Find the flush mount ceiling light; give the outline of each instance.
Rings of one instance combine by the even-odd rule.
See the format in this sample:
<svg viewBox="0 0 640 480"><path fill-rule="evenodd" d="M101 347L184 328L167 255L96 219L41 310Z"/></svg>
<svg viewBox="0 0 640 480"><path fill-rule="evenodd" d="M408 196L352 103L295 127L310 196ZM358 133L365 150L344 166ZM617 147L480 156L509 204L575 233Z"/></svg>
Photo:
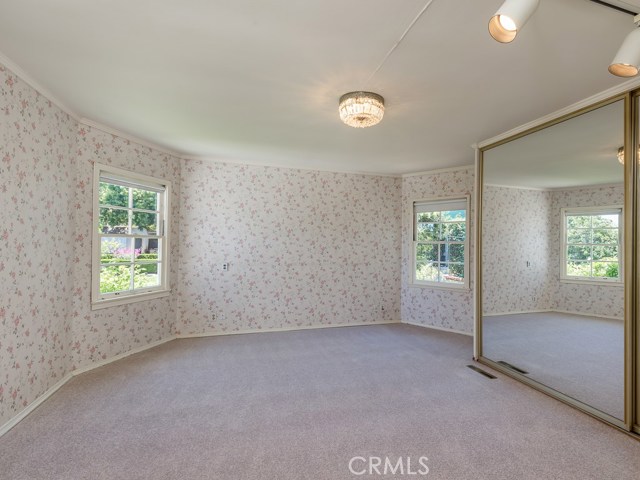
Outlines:
<svg viewBox="0 0 640 480"><path fill-rule="evenodd" d="M492 37L499 42L504 43L509 43L514 40L517 34L521 29L536 9L540 0L506 0L489 22L489 31Z"/></svg>
<svg viewBox="0 0 640 480"><path fill-rule="evenodd" d="M382 120L384 113L384 101L383 97L375 93L359 91L344 94L340 97L339 104L339 112L341 120L347 125L357 128L363 128L372 126L377 124Z"/></svg>
<svg viewBox="0 0 640 480"><path fill-rule="evenodd" d="M635 28L633 31L628 34L619 49L608 69L611 74L621 77L632 77L637 75L640 70L640 28ZM638 27L640 23L640 15L634 17L634 24Z"/></svg>

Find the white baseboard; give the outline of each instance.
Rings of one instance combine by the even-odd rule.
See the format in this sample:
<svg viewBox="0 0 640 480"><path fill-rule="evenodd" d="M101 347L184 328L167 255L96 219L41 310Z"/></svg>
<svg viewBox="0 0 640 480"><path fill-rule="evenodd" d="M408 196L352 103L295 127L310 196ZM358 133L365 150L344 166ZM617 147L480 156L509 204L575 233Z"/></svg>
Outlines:
<svg viewBox="0 0 640 480"><path fill-rule="evenodd" d="M67 373L62 379L38 397L15 416L0 427L0 438L31 413L46 400L64 385L73 377L100 367L119 360L131 355L150 349L175 339L177 337L173 336L142 346L136 348L121 354L117 355L90 365L79 368Z"/></svg>
<svg viewBox="0 0 640 480"><path fill-rule="evenodd" d="M543 309L541 310L531 310L515 311L503 312L484 314L481 316L486 317L502 316L511 315L515 315L535 313L545 313L554 312L554 310L548 309Z"/></svg>
<svg viewBox="0 0 640 480"><path fill-rule="evenodd" d="M15 416L0 427L0 437L1 437L10 430L22 420L25 418L66 383L74 376L70 373L67 373L64 377L32 402Z"/></svg>
<svg viewBox="0 0 640 480"><path fill-rule="evenodd" d="M547 309L545 310L516 311L512 312L498 313L484 314L483 317L507 316L508 315L533 314L532 313L538 314L541 313L558 313L574 315L592 317L597 318L614 320L623 321L624 319L615 316L595 315L590 313L586 313L574 311L551 309Z"/></svg>
<svg viewBox="0 0 640 480"><path fill-rule="evenodd" d="M77 368L66 374L63 378L32 402L15 416L0 427L0 438L26 417L71 379L76 376L106 365L130 356L150 349L179 338L192 338L259 333L278 332L330 328L335 328L365 326L396 324L401 324L399 320L394 321L376 322L369 322L354 324L342 324L280 328L259 330L254 329L250 330L226 332L209 332L197 334L179 335L172 335L164 339L145 345L136 348L93 364ZM450 332L468 334L463 332L458 332L446 329L440 329ZM437 329L439 327L427 327Z"/></svg>
<svg viewBox="0 0 640 480"><path fill-rule="evenodd" d="M216 331L191 334L177 334L176 338L182 339L187 338L199 338L216 336L239 335L259 333L280 332L317 329L334 328L350 327L365 326L380 325L397 324L402 323L398 320L393 321L375 322L368 322L353 324L318 325L310 326L304 326L288 327L264 329L254 329L233 331L215 332Z"/></svg>
<svg viewBox="0 0 640 480"><path fill-rule="evenodd" d="M614 320L623 321L625 319L614 316L596 315L590 313L586 313L574 311L556 310L552 310L552 312L568 314L575 315L591 317L598 318Z"/></svg>
<svg viewBox="0 0 640 480"><path fill-rule="evenodd" d="M77 368L70 372L71 376L76 376L127 357L131 355L145 351L173 340L176 338L173 334L170 337L145 345L137 347L131 350L86 366Z"/></svg>
<svg viewBox="0 0 640 480"><path fill-rule="evenodd" d="M450 333L458 334L472 337L475 335L471 332L466 332L458 330L435 326L431 325L427 325L414 322L404 321L400 323L416 326L445 332Z"/></svg>

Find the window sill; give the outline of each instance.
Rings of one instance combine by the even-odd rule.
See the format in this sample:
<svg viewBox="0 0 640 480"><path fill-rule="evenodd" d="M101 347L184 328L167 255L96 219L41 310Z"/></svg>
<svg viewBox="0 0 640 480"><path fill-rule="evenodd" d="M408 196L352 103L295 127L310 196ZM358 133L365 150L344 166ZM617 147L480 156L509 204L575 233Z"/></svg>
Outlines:
<svg viewBox="0 0 640 480"><path fill-rule="evenodd" d="M96 310L117 306L160 298L169 296L172 290L161 290L150 292L111 298L92 302L91 309Z"/></svg>
<svg viewBox="0 0 640 480"><path fill-rule="evenodd" d="M470 291L469 285L441 284L443 283L420 283L412 282L407 285L411 288L428 289L433 289L453 291L466 292Z"/></svg>
<svg viewBox="0 0 640 480"><path fill-rule="evenodd" d="M624 282L618 281L607 281L589 280L585 280L570 278L561 278L560 281L561 284L575 284L586 285L601 286L620 287L624 287Z"/></svg>

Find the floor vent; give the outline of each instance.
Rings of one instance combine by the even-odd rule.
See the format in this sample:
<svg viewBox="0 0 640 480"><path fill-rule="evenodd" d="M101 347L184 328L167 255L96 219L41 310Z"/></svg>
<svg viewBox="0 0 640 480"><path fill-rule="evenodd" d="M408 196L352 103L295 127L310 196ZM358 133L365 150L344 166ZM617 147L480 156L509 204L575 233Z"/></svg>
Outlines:
<svg viewBox="0 0 640 480"><path fill-rule="evenodd" d="M497 377L484 370L481 369L473 365L467 365L467 367L478 373L479 373L484 376L491 379L496 379Z"/></svg>
<svg viewBox="0 0 640 480"><path fill-rule="evenodd" d="M525 375L529 373L529 372L514 366L504 361L500 361L496 362L514 371Z"/></svg>

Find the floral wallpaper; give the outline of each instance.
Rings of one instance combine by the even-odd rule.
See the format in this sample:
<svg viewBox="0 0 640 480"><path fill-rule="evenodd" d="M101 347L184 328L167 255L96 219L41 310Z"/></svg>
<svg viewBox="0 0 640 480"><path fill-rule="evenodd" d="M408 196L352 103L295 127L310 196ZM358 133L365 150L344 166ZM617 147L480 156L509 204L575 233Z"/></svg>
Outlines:
<svg viewBox="0 0 640 480"><path fill-rule="evenodd" d="M483 192L482 253L483 282L482 299L483 315L490 315L528 311L542 311L552 309L555 282L549 281L553 278L557 279L557 260L552 258L549 254L552 243L550 227L551 209L551 192L532 189L485 186Z"/></svg>
<svg viewBox="0 0 640 480"><path fill-rule="evenodd" d="M474 170L472 166L459 169L403 178L402 185L402 252L401 275L401 316L403 322L454 330L472 334L474 324L473 309L474 227L474 209L473 202L474 180ZM458 290L439 288L414 287L410 285L412 273L413 202L419 200L460 196L461 195L471 195L471 210L468 215L469 252L470 264L469 272L470 290Z"/></svg>
<svg viewBox="0 0 640 480"><path fill-rule="evenodd" d="M182 160L181 216L180 229L181 241L177 333L184 334L354 324L399 320L400 250L400 179L395 178L311 171L187 160Z"/></svg>
<svg viewBox="0 0 640 480"><path fill-rule="evenodd" d="M554 305L554 310L582 313L590 315L614 317L624 319L624 288L619 286L599 285L590 285L558 282L559 273L553 277L557 280L551 289L555 292ZM618 205L624 205L624 187L622 183L618 185L609 185L552 191L552 216L550 221L552 245L551 251L553 260L559 265L560 260L561 208L586 207Z"/></svg>
<svg viewBox="0 0 640 480"><path fill-rule="evenodd" d="M0 426L63 378L67 371L69 333L67 325L74 288L73 276L75 244L74 220L76 179L71 157L75 142L76 122L0 64L0 347Z"/></svg>
<svg viewBox="0 0 640 480"><path fill-rule="evenodd" d="M91 275L92 199L94 162L105 164L172 181L171 216L170 233L171 237L170 250L171 261L170 278L175 293L178 277L178 249L180 242L178 221L180 216L179 200L180 188L180 162L178 158L81 124L77 133L76 166L77 172L75 206L77 210L73 259L75 288L70 318L71 340L69 346L72 370L168 337L172 334L176 315L176 295L91 311Z"/></svg>
<svg viewBox="0 0 640 480"><path fill-rule="evenodd" d="M78 123L0 64L0 339L0 425L4 424L70 372L177 334L216 333L399 321L471 333L473 329L473 202L474 174L472 167L397 178L264 167L182 159ZM92 311L90 301L91 269L92 185L94 161L171 180L171 296ZM411 287L412 201L471 194L472 205L469 217L470 290ZM538 277L550 266L531 252L532 270L518 273L527 282L520 289L557 309L619 315L621 288L572 285L539 286ZM543 223L551 210L551 225L557 225L560 207L620 203L621 190L611 187L538 194L544 206L534 213L534 224ZM491 192L499 206L495 216L516 216L515 204L534 204L523 193ZM513 273L489 275L498 290L514 288L515 263ZM557 244L558 231L550 229L547 237L531 238L532 245ZM511 308L508 298L525 293L507 290L491 308ZM503 236L515 235L513 229L504 231Z"/></svg>
<svg viewBox="0 0 640 480"><path fill-rule="evenodd" d="M172 334L176 315L176 296L94 311L90 309L92 201L93 162L97 161L167 179L173 181L173 238L171 271L175 280L178 267L180 163L177 158L78 123L6 68L0 65L0 285L0 426L12 418L71 371L168 337Z"/></svg>
<svg viewBox="0 0 640 480"><path fill-rule="evenodd" d="M531 311L556 310L590 315L616 317L622 319L624 315L624 289L619 286L593 285L560 281L562 208L591 207L624 204L624 190L621 184L616 186L611 185L543 191L515 188L486 186L483 195L483 314L490 315Z"/></svg>

